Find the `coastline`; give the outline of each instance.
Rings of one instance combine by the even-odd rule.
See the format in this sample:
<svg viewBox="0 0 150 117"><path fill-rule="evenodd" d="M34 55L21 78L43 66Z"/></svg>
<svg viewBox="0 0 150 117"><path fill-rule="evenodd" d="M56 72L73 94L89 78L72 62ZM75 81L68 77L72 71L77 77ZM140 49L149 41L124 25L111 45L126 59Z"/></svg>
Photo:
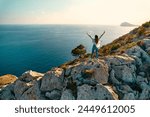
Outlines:
<svg viewBox="0 0 150 117"><path fill-rule="evenodd" d="M80 58L68 62L63 64L59 67L55 67L43 74L32 71L28 71L24 73L18 78L14 81L9 83L6 87L2 88L0 92L0 99L5 100L3 99L28 100L60 100L58 99L65 100L113 100L150 100L149 92L150 94L150 80L149 76L150 64L150 28L143 24L142 26L133 30L132 31L109 44L106 45L101 48L100 53L102 57L99 57L99 59L91 59L86 55ZM118 43L118 40L122 45L113 46Z"/></svg>

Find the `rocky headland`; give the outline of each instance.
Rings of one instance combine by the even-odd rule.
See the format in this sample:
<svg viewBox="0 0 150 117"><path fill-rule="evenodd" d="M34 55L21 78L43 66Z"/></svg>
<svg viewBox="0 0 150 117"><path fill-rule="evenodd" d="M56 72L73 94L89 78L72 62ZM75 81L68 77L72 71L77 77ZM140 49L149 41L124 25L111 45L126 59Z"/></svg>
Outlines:
<svg viewBox="0 0 150 117"><path fill-rule="evenodd" d="M90 54L85 54L74 60L66 63L58 67L53 68L49 71L45 73L40 73L30 70L24 73L18 78L12 75L6 75L0 77L0 99L3 100L149 100L150 98L150 22L146 22L141 26L122 36L115 40L111 43L104 46L99 50L100 57L98 59L92 58L94 59L89 58Z"/></svg>

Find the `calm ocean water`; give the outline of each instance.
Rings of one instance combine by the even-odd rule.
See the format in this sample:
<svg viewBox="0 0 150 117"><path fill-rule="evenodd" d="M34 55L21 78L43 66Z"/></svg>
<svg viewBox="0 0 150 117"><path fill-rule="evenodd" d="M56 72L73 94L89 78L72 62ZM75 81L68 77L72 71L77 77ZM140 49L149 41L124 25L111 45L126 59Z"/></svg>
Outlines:
<svg viewBox="0 0 150 117"><path fill-rule="evenodd" d="M90 32L94 37L94 34L98 34L100 35L105 29L106 33L102 39L102 44L106 44L128 32L134 28L135 27L127 27L113 26L91 25L0 25L0 75L8 74L13 74L18 76L22 74L24 72L31 69L40 72L45 72L52 68L61 64L74 58L71 54L71 50L78 45L81 44L85 45L86 48L90 53L92 44L90 39L89 38L86 34L86 32Z"/></svg>

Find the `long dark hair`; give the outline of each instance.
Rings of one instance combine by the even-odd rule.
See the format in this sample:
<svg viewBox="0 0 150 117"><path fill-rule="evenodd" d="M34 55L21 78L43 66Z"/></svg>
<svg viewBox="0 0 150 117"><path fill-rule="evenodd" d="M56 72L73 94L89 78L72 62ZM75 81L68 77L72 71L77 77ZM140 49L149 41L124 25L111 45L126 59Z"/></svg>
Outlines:
<svg viewBox="0 0 150 117"><path fill-rule="evenodd" d="M99 40L98 37L98 35L95 35L95 43L97 44Z"/></svg>

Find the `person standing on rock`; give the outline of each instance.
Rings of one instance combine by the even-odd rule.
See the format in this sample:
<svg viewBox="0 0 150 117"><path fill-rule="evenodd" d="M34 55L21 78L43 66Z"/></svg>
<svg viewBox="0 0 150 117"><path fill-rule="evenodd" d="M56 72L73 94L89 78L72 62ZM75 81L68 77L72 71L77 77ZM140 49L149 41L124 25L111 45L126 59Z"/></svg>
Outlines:
<svg viewBox="0 0 150 117"><path fill-rule="evenodd" d="M93 45L92 48L92 53L91 57L93 57L95 51L96 53L96 58L98 58L98 50L100 47L100 38L105 34L105 30L99 38L98 35L95 35L95 38L91 38L93 37L87 33L87 34L92 40Z"/></svg>

